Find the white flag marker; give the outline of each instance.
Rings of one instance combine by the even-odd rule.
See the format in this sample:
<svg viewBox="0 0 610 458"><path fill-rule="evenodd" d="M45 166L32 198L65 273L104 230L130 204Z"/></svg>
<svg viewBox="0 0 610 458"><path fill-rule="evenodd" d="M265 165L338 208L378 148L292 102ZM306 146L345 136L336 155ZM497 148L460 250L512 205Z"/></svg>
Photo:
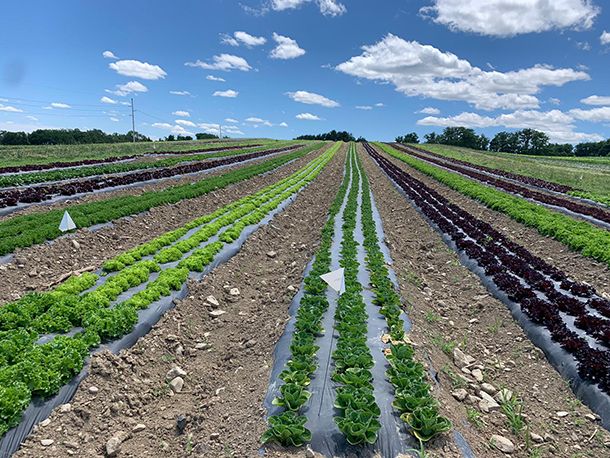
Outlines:
<svg viewBox="0 0 610 458"><path fill-rule="evenodd" d="M76 226L74 222L67 211L65 211L61 222L59 228L62 232L65 232L76 228Z"/></svg>
<svg viewBox="0 0 610 458"><path fill-rule="evenodd" d="M344 268L341 268L337 270L320 276L320 278L324 280L329 286L340 294L343 294L345 291Z"/></svg>

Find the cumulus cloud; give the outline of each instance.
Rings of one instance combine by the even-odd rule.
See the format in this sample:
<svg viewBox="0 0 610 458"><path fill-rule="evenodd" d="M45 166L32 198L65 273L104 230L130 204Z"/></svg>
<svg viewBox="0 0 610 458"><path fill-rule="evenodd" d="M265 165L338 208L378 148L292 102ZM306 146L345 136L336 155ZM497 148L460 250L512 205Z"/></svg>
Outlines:
<svg viewBox="0 0 610 458"><path fill-rule="evenodd" d="M172 125L168 123L153 123L152 126L153 127L168 131L169 131L173 134L189 135L193 135L193 133L189 131L188 131L183 127L179 125Z"/></svg>
<svg viewBox="0 0 610 458"><path fill-rule="evenodd" d="M264 44L268 41L263 37L257 37L249 34L243 31L235 31L232 38L230 35L224 34L221 37L221 43L230 45L235 46L239 46L241 43L248 47L259 46Z"/></svg>
<svg viewBox="0 0 610 458"><path fill-rule="evenodd" d="M556 105L560 105L561 101L560 99L554 98L549 98L549 103Z"/></svg>
<svg viewBox="0 0 610 458"><path fill-rule="evenodd" d="M591 46L588 42L584 41L586 42L577 42L576 45L577 48L585 51L589 51L591 50Z"/></svg>
<svg viewBox="0 0 610 458"><path fill-rule="evenodd" d="M610 32L608 32L604 30L602 34L600 36L600 42L602 45L606 45L610 44Z"/></svg>
<svg viewBox="0 0 610 458"><path fill-rule="evenodd" d="M383 107L385 105L382 103L376 103L375 106L379 107Z"/></svg>
<svg viewBox="0 0 610 458"><path fill-rule="evenodd" d="M148 80L157 80L161 78L165 78L167 74L161 67L144 62L142 62L135 60L121 60L109 64L109 67L114 70L119 74L125 76L130 76Z"/></svg>
<svg viewBox="0 0 610 458"><path fill-rule="evenodd" d="M103 53L103 57L106 58L114 59L118 59L120 58L116 56L110 51L104 51Z"/></svg>
<svg viewBox="0 0 610 458"><path fill-rule="evenodd" d="M187 91L170 91L170 94L184 96L188 96L186 95L193 97L191 93Z"/></svg>
<svg viewBox="0 0 610 458"><path fill-rule="evenodd" d="M224 129L224 132L228 134L235 135L245 135L241 130L237 129L233 129L227 128L229 129Z"/></svg>
<svg viewBox="0 0 610 458"><path fill-rule="evenodd" d="M601 107L587 110L579 109L573 109L569 111L570 115L577 119L592 122L603 122L610 121L610 106Z"/></svg>
<svg viewBox="0 0 610 458"><path fill-rule="evenodd" d="M288 37L282 36L274 32L273 34L273 38L277 45L270 53L270 57L276 59L293 59L303 55L307 52L299 47L298 43L294 40Z"/></svg>
<svg viewBox="0 0 610 458"><path fill-rule="evenodd" d="M122 85L116 85L116 90L113 91L106 88L106 92L119 96L125 96L132 92L147 92L148 88L141 83L136 81L132 81Z"/></svg>
<svg viewBox="0 0 610 458"><path fill-rule="evenodd" d="M190 117L190 113L187 111L176 111L171 113L173 114L173 115L181 117Z"/></svg>
<svg viewBox="0 0 610 458"><path fill-rule="evenodd" d="M240 121L230 118L226 118L225 121L231 123L237 123Z"/></svg>
<svg viewBox="0 0 610 458"><path fill-rule="evenodd" d="M37 118L33 116L29 115L25 117L28 119L34 121L38 121L38 118Z"/></svg>
<svg viewBox="0 0 610 458"><path fill-rule="evenodd" d="M22 110L11 106L7 106L0 104L0 111L16 113L20 113L24 111Z"/></svg>
<svg viewBox="0 0 610 458"><path fill-rule="evenodd" d="M213 63L208 63L198 60L194 63L190 62L185 63L186 66L204 68L202 69L229 71L234 70L248 71L252 68L244 58L237 56L224 53L218 56L212 56Z"/></svg>
<svg viewBox="0 0 610 458"><path fill-rule="evenodd" d="M270 127L277 127L275 126L284 127L288 127L288 125L284 122L283 122L279 124L275 124L269 121L270 120L263 119L259 117L250 117L246 119L245 119L244 125L246 125L245 123L254 123L253 127L257 128L260 125L264 125ZM234 120L230 121L227 119L228 122L233 122L231 121L238 122Z"/></svg>
<svg viewBox="0 0 610 458"><path fill-rule="evenodd" d="M543 112L535 110L518 110L511 113L502 114L496 117L484 116L470 112L464 112L455 116L442 118L431 116L421 119L416 123L420 125L446 127L463 127L478 128L501 127L515 129L532 128L546 133L550 138L552 142L567 143L573 143L581 141L599 141L603 139L602 135L574 132L574 121L577 116L581 119L590 118L586 120L601 119L604 113L584 113L586 110L572 110L567 113L557 110ZM610 116L610 109L606 115Z"/></svg>
<svg viewBox="0 0 610 458"><path fill-rule="evenodd" d="M101 98L100 102L104 103L113 104L117 104L117 101L105 96Z"/></svg>
<svg viewBox="0 0 610 458"><path fill-rule="evenodd" d="M371 106L355 106L356 109L365 110L371 110L374 108Z"/></svg>
<svg viewBox="0 0 610 458"><path fill-rule="evenodd" d="M411 97L416 96L441 100L463 101L474 104L475 108L487 110L539 108L539 100L535 95L545 86L561 86L572 81L586 81L590 79L587 73L570 69L555 69L546 65L537 65L533 67L504 73L496 71L485 71L449 52L444 52L430 45L423 45L415 41L407 41L389 33L379 42L373 45L363 47L364 52L337 66L336 69L350 75L383 83L390 83L395 85L397 91Z"/></svg>
<svg viewBox="0 0 610 458"><path fill-rule="evenodd" d="M440 114L440 110L436 108L431 107L427 107L420 110L415 112L415 113L419 113L426 114L435 115Z"/></svg>
<svg viewBox="0 0 610 458"><path fill-rule="evenodd" d="M185 127L196 127L198 126L194 123L190 121L181 119L175 120L175 122L178 125Z"/></svg>
<svg viewBox="0 0 610 458"><path fill-rule="evenodd" d="M610 107L610 96L601 96L593 95L581 100L580 99L581 103L589 105L609 105Z"/></svg>
<svg viewBox="0 0 610 458"><path fill-rule="evenodd" d="M70 105L64 103L60 103L55 102L51 103L51 107L55 108L59 108L66 109L71 108Z"/></svg>
<svg viewBox="0 0 610 458"><path fill-rule="evenodd" d="M239 92L232 90L228 90L226 91L217 91L212 94L214 96L229 98L236 98L239 93Z"/></svg>
<svg viewBox="0 0 610 458"><path fill-rule="evenodd" d="M121 121L117 118L112 117L109 119L113 122L119 122Z"/></svg>
<svg viewBox="0 0 610 458"><path fill-rule="evenodd" d="M310 113L302 113L297 115L296 116L297 119L306 120L320 121L324 119Z"/></svg>
<svg viewBox="0 0 610 458"><path fill-rule="evenodd" d="M519 0L432 0L433 5L421 8L420 14L431 19L435 22L446 26L453 31L469 32L484 35L508 37L520 34L542 32L552 30L570 29L581 30L590 29L601 9L593 4L591 0L531 0L527 1Z"/></svg>
<svg viewBox="0 0 610 458"><path fill-rule="evenodd" d="M285 94L287 95L295 101L307 104L315 104L331 108L340 106L340 104L335 101L318 94L305 91L297 91L295 92L289 92Z"/></svg>
<svg viewBox="0 0 610 458"><path fill-rule="evenodd" d="M271 8L276 11L282 11L288 9L295 9L307 3L316 3L322 15L333 17L341 15L347 12L346 7L341 3L335 0L271 0L270 4Z"/></svg>
<svg viewBox="0 0 610 458"><path fill-rule="evenodd" d="M206 78L208 80L220 82L226 82L226 80L220 77L217 77L213 75L207 75Z"/></svg>

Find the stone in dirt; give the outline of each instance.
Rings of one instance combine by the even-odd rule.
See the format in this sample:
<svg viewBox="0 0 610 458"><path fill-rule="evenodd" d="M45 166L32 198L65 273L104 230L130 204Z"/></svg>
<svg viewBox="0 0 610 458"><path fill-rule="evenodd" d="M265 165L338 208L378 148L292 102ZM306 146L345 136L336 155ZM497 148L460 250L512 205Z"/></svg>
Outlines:
<svg viewBox="0 0 610 458"><path fill-rule="evenodd" d="M92 394L96 394L100 391L99 390L97 387L93 386L92 386L89 388L89 392Z"/></svg>
<svg viewBox="0 0 610 458"><path fill-rule="evenodd" d="M41 445L46 447L52 445L54 442L54 440L50 439L45 439L41 440Z"/></svg>
<svg viewBox="0 0 610 458"><path fill-rule="evenodd" d="M277 254L275 251L269 251L268 253L267 251L267 256L270 258L275 258Z"/></svg>
<svg viewBox="0 0 610 458"><path fill-rule="evenodd" d="M483 382L484 379L482 371L479 369L474 369L471 373L471 374L475 379L476 381L480 383Z"/></svg>
<svg viewBox="0 0 610 458"><path fill-rule="evenodd" d="M111 457L116 457L119 453L121 449L121 442L120 438L116 437L113 437L107 441L106 446L106 453L108 457L113 458Z"/></svg>
<svg viewBox="0 0 610 458"><path fill-rule="evenodd" d="M207 296L206 301L211 305L215 307L218 307L220 304L218 300L212 295L208 295L210 296Z"/></svg>
<svg viewBox="0 0 610 458"><path fill-rule="evenodd" d="M221 316L227 312L223 310L214 310L208 313L212 318L216 318Z"/></svg>
<svg viewBox="0 0 610 458"><path fill-rule="evenodd" d="M132 432L137 433L145 430L146 429L146 425L142 424L137 424L132 428Z"/></svg>
<svg viewBox="0 0 610 458"><path fill-rule="evenodd" d="M468 395L468 393L465 389L461 388L462 389L458 389L452 392L452 396L459 401L464 401Z"/></svg>
<svg viewBox="0 0 610 458"><path fill-rule="evenodd" d="M495 400L500 403L511 400L513 396L513 392L507 389L501 389L494 397Z"/></svg>
<svg viewBox="0 0 610 458"><path fill-rule="evenodd" d="M495 410L499 410L501 408L500 406L490 395L483 391L481 391L481 396L482 400L479 402L479 406L482 411L487 413L487 412Z"/></svg>
<svg viewBox="0 0 610 458"><path fill-rule="evenodd" d="M494 447L503 452L509 454L514 452L515 448L514 444L508 439L502 436L496 435L492 435L491 441Z"/></svg>
<svg viewBox="0 0 610 458"><path fill-rule="evenodd" d="M493 396L496 392L497 394L497 389L492 385L488 383L482 383L481 386L481 390L488 394Z"/></svg>
<svg viewBox="0 0 610 458"><path fill-rule="evenodd" d="M240 292L238 288L231 288L229 292L230 295L233 296L239 296L240 294Z"/></svg>
<svg viewBox="0 0 610 458"><path fill-rule="evenodd" d="M455 348L453 352L453 357L454 363L457 367L462 368L473 364L477 360L471 356L464 354L459 348Z"/></svg>
<svg viewBox="0 0 610 458"><path fill-rule="evenodd" d="M183 377L187 375L187 372L182 369L181 368L176 366L177 367L172 368L166 375L166 379L168 380L172 380L177 377Z"/></svg>
<svg viewBox="0 0 610 458"><path fill-rule="evenodd" d="M182 389L184 384L184 380L180 377L175 377L169 384L170 389L175 393L179 393Z"/></svg>

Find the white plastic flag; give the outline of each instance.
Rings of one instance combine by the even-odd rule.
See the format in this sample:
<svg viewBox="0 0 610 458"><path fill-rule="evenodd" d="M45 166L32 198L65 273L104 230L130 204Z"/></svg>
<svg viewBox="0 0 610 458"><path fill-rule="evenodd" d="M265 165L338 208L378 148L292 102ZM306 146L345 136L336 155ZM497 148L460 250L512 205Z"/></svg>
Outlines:
<svg viewBox="0 0 610 458"><path fill-rule="evenodd" d="M62 232L65 232L76 228L76 226L74 222L67 211L65 211L61 222L59 228Z"/></svg>
<svg viewBox="0 0 610 458"><path fill-rule="evenodd" d="M329 286L340 294L343 294L345 291L344 268L341 268L337 270L320 276L320 278L324 280Z"/></svg>

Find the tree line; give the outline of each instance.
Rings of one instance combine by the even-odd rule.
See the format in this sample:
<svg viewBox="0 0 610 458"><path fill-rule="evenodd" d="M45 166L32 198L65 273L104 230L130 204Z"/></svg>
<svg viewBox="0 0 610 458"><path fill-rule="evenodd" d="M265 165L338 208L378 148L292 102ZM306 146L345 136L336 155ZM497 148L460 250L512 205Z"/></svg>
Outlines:
<svg viewBox="0 0 610 458"><path fill-rule="evenodd" d="M108 134L98 129L82 131L79 129L38 129L30 133L22 132L18 132L0 131L0 145L64 145L83 144L106 143L120 143L133 142L132 131L122 134L116 133ZM152 141L148 137L136 132L135 138L137 142Z"/></svg>
<svg viewBox="0 0 610 458"><path fill-rule="evenodd" d="M356 138L350 133L346 131L339 131L333 130L327 133L314 135L302 135L295 138L295 140L307 140L330 141L342 141L347 142L352 141L356 141ZM357 141L362 141L363 139L361 138Z"/></svg>
<svg viewBox="0 0 610 458"><path fill-rule="evenodd" d="M499 132L490 140L483 134L477 135L473 129L462 127L446 127L441 135L434 132L424 135L425 143L432 144L442 144L480 150L518 154L554 156L610 156L610 140L598 142L584 142L576 145L568 144L551 143L549 137L545 133L532 129L525 129L515 132ZM397 136L395 141L401 143L419 143L419 136L414 132L403 136Z"/></svg>

